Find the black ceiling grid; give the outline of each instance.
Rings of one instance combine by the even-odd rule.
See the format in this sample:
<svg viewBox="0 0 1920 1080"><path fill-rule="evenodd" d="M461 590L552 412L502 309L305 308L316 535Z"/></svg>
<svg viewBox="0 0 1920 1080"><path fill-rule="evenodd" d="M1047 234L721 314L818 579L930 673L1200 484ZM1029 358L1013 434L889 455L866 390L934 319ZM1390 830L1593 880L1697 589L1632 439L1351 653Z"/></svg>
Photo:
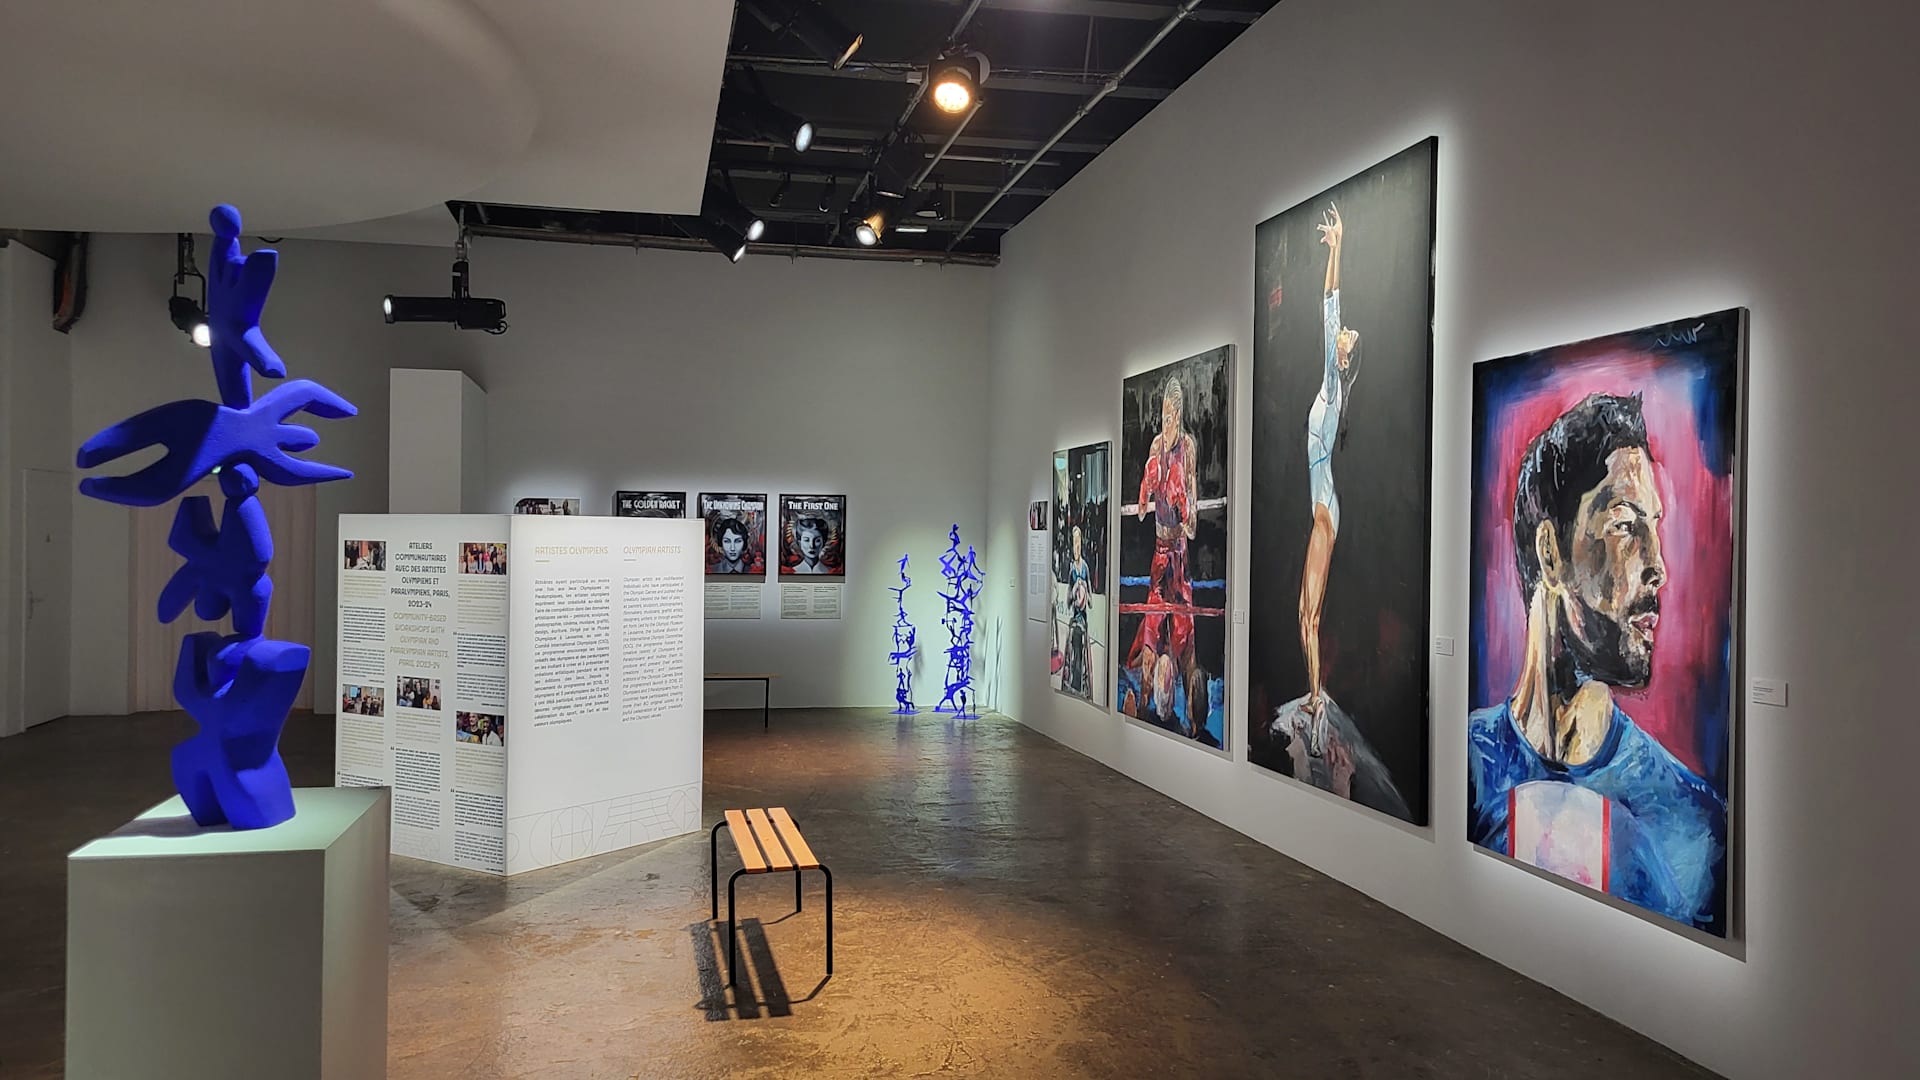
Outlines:
<svg viewBox="0 0 1920 1080"><path fill-rule="evenodd" d="M1055 144L950 252L960 262L995 262L1003 235L1208 61L1279 0L1205 0L1197 5L1156 0L823 0L822 6L865 40L839 71L745 12L736 15L728 62L729 79L755 78L771 101L814 124L814 144L804 153L716 130L709 175L729 178L740 201L766 221L766 232L750 251L859 257L946 256L954 238L1032 154L1183 7L1190 11L1120 84ZM848 205L926 74L926 66L971 8L959 42L986 55L992 64L977 112L924 181L923 192L939 191L940 219L908 218L927 227L926 233L887 232L876 248L855 248L840 226ZM641 246L704 247L689 222L665 216L577 209L454 203L474 233ZM960 122L923 99L910 113L893 161L912 162L916 173L940 149ZM759 0L767 8L796 0Z"/></svg>

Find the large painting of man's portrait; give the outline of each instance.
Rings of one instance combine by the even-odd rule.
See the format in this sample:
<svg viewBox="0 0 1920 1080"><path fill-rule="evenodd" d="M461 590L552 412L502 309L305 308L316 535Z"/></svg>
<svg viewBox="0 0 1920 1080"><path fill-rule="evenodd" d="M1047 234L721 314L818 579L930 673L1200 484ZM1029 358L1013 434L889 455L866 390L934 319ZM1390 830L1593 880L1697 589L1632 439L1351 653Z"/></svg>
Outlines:
<svg viewBox="0 0 1920 1080"><path fill-rule="evenodd" d="M1709 934L1728 935L1729 804L1736 695L1739 461L1745 311L1734 309L1481 363L1474 372L1468 795L1468 835L1472 843Z"/></svg>

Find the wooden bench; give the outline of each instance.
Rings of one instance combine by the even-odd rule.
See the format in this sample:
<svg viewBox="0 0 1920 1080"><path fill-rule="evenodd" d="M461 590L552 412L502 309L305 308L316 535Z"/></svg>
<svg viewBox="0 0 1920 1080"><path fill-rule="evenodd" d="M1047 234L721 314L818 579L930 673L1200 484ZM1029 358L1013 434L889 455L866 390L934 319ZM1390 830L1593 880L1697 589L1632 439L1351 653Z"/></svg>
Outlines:
<svg viewBox="0 0 1920 1080"><path fill-rule="evenodd" d="M763 729L770 729L770 682L780 676L776 673L707 673L704 677L706 681L759 681L763 683Z"/></svg>
<svg viewBox="0 0 1920 1080"><path fill-rule="evenodd" d="M713 826L709 837L712 856L712 920L718 920L718 831L727 827L743 865L728 878L728 986L734 985L736 958L735 884L742 875L792 871L795 877L796 912L802 909L802 870L818 869L825 877L826 973L831 976L833 967L832 872L819 862L785 808L726 810L722 820Z"/></svg>

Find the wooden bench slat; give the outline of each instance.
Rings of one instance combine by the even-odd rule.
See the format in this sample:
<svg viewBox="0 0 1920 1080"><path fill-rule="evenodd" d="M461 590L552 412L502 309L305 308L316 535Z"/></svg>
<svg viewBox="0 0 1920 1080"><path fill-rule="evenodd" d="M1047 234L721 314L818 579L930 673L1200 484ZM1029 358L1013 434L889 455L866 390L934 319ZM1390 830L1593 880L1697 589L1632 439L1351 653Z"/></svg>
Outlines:
<svg viewBox="0 0 1920 1080"><path fill-rule="evenodd" d="M768 871L767 862L761 855L745 815L740 810L727 810L724 815L729 828L729 834L734 841L744 867L748 873L763 873Z"/></svg>
<svg viewBox="0 0 1920 1080"><path fill-rule="evenodd" d="M776 871L792 870L794 864L765 810L760 808L746 810L748 821L754 836L765 853L770 869Z"/></svg>
<svg viewBox="0 0 1920 1080"><path fill-rule="evenodd" d="M818 869L820 864L785 808L776 807L768 809L768 814L785 843L799 869Z"/></svg>
<svg viewBox="0 0 1920 1080"><path fill-rule="evenodd" d="M781 843L765 810L757 808L748 810L746 815L755 837L765 851L770 868L776 871L794 870L794 864Z"/></svg>

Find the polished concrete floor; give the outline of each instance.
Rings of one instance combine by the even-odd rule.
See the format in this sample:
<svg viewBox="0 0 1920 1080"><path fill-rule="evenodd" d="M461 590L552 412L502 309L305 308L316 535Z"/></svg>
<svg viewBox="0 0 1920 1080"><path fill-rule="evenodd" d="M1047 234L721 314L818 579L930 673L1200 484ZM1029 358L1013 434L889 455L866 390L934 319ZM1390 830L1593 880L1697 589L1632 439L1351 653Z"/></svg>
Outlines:
<svg viewBox="0 0 1920 1080"><path fill-rule="evenodd" d="M742 878L742 976L736 993L723 989L725 944L708 923L708 842L705 832L505 880L400 858L392 860L389 1064L393 1078L981 1077L1550 1077L1559 1080L1706 1076L1659 1046L1469 951L1347 888L1010 721L993 717L969 724L850 710L790 710L763 733L757 713L713 713L707 730L706 820L733 806L787 805L836 876L836 975L823 980L820 881L811 877L804 911L795 914L788 876ZM65 852L169 794L165 750L190 729L181 715L64 720L0 744L0 1078L61 1075ZM297 784L331 780L331 727L325 718L296 717L282 745Z"/></svg>

